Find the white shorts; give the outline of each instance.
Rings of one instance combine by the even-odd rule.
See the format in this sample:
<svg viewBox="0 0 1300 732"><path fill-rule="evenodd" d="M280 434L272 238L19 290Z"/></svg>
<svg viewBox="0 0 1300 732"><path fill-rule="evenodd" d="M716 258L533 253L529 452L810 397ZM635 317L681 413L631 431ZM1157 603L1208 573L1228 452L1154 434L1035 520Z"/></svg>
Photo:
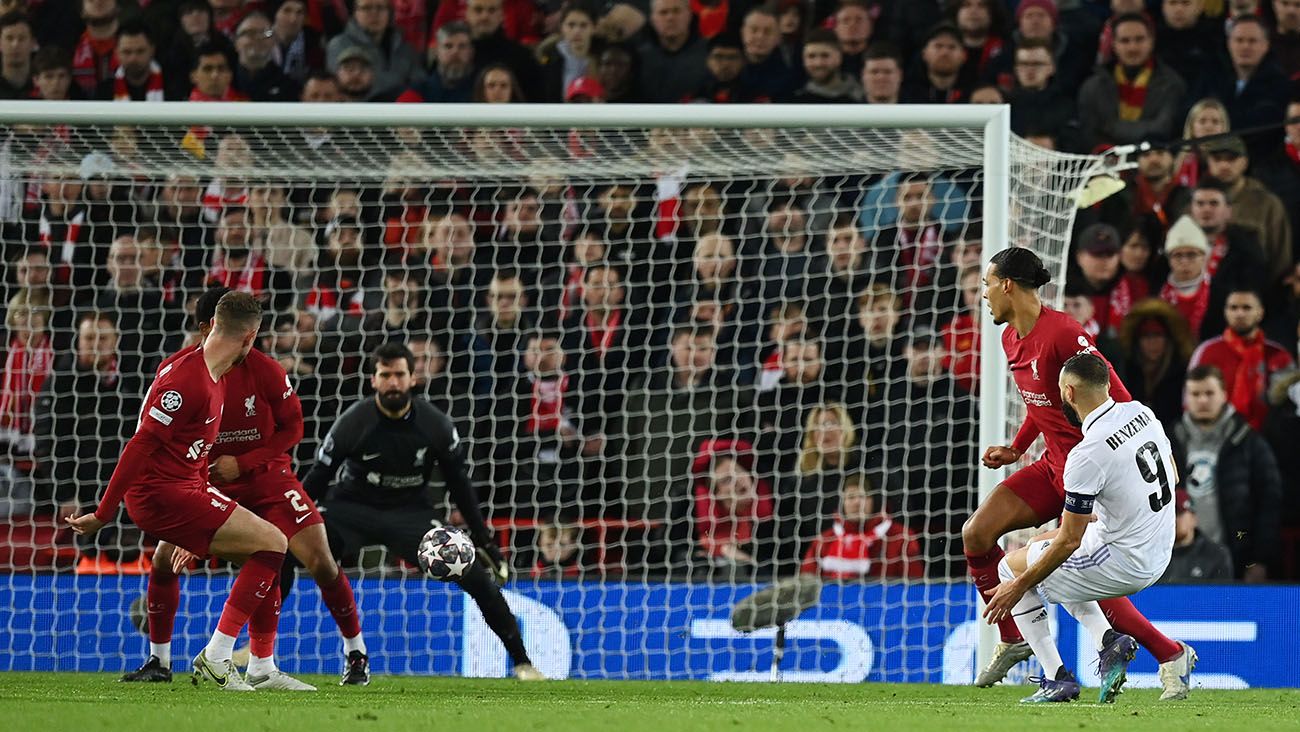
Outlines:
<svg viewBox="0 0 1300 732"><path fill-rule="evenodd" d="M1159 576L1149 577L1131 571L1121 556L1112 554L1111 547L1101 542L1089 526L1078 549L1037 586L1043 600L1054 604L1084 602L1132 595L1154 583ZM1032 541L1028 546L1027 559L1029 565L1036 563L1050 544L1051 540Z"/></svg>

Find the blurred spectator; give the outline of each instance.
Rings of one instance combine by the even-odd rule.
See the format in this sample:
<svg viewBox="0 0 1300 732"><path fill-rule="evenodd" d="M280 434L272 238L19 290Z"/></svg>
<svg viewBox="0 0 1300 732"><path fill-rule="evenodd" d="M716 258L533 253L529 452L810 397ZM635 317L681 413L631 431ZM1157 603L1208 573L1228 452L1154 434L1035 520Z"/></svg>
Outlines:
<svg viewBox="0 0 1300 732"><path fill-rule="evenodd" d="M383 297L381 275L365 255L359 220L349 214L344 214L331 221L327 245L320 255L314 285L307 293L304 302L305 309L317 317L325 329L334 330L347 322L377 308Z"/></svg>
<svg viewBox="0 0 1300 732"><path fill-rule="evenodd" d="M791 101L799 103L851 103L864 101L863 91L857 79L841 71L842 55L839 50L838 42L832 32L824 30L815 30L808 35L803 48L803 68L807 81L802 88L795 91Z"/></svg>
<svg viewBox="0 0 1300 732"><path fill-rule="evenodd" d="M1132 212L1135 218L1151 216L1158 220L1161 231L1165 231L1187 210L1191 195L1190 190L1175 177L1175 158L1170 149L1162 146L1155 146L1138 154L1138 167L1131 179L1135 183Z"/></svg>
<svg viewBox="0 0 1300 732"><path fill-rule="evenodd" d="M784 527L781 540L791 548L782 557L796 561L804 555L813 539L823 532L832 521L843 486L867 467L858 447L858 435L847 409L840 403L826 403L809 410L802 431L803 436L796 473L785 480L779 495L777 512ZM879 456L873 456L871 469L878 472L883 468Z"/></svg>
<svg viewBox="0 0 1300 732"><path fill-rule="evenodd" d="M869 50L876 45L872 41L875 31L875 22L871 13L871 9L865 0L840 0L838 7L831 17L831 27L839 44L842 57L842 70L851 77L862 75Z"/></svg>
<svg viewBox="0 0 1300 732"><path fill-rule="evenodd" d="M715 566L759 566L767 563L773 555L774 510L771 491L766 481L756 477L748 443L742 441L710 440L702 446L694 461L691 472L696 478L694 493L694 510L697 551L706 562Z"/></svg>
<svg viewBox="0 0 1300 732"><path fill-rule="evenodd" d="M805 302L793 300L772 307L768 313L766 339L758 349L757 360L759 367L758 377L753 380L756 391L761 392L776 388L783 375L782 354L787 342L804 337L811 329ZM837 343L834 352L841 355L845 350L845 345ZM827 331L838 332L828 325ZM852 330L846 330L845 334L852 334ZM842 355L835 360L843 360Z"/></svg>
<svg viewBox="0 0 1300 732"><path fill-rule="evenodd" d="M1198 99L1213 93L1213 82L1228 65L1223 24L1205 16L1205 0L1163 0L1156 24L1156 55L1188 84L1188 98Z"/></svg>
<svg viewBox="0 0 1300 732"><path fill-rule="evenodd" d="M1115 40L1115 63L1101 67L1080 88L1078 104L1085 148L1138 142L1172 134L1180 102L1186 91L1185 83L1174 71L1153 57L1154 34L1149 20L1141 13L1117 16L1113 21Z"/></svg>
<svg viewBox="0 0 1300 732"><path fill-rule="evenodd" d="M717 361L717 336L710 327L691 324L676 326L670 338L667 366L654 368L629 389L625 406L628 447L626 475L629 512L636 515L638 505L652 517L661 518L667 514L671 505L680 503L687 495L683 477L689 474L691 464L704 442L715 437L741 438L749 436L752 423L749 392L735 386L735 372Z"/></svg>
<svg viewBox="0 0 1300 732"><path fill-rule="evenodd" d="M637 102L642 101L640 86L641 75L637 56L633 49L624 44L611 44L600 54L597 77L605 91L607 102Z"/></svg>
<svg viewBox="0 0 1300 732"><path fill-rule="evenodd" d="M307 26L308 0L281 0L274 11L272 30L272 61L284 76L299 85L303 85L311 74L325 69L325 59L324 46L318 29Z"/></svg>
<svg viewBox="0 0 1300 732"><path fill-rule="evenodd" d="M1195 366L1189 371L1185 390L1186 414L1169 435L1175 451L1175 462L1196 508L1199 527L1211 540L1224 544L1232 554L1235 578L1258 583L1268 578L1268 565L1276 560L1279 543L1279 520L1282 500L1281 481L1273 454L1263 439L1229 403L1222 373L1214 366Z"/></svg>
<svg viewBox="0 0 1300 732"><path fill-rule="evenodd" d="M273 61L275 42L271 19L260 11L254 10L245 15L238 25L235 37L238 62L234 70L234 86L253 101L268 101L283 102L296 100L300 92L299 85L287 77Z"/></svg>
<svg viewBox="0 0 1300 732"><path fill-rule="evenodd" d="M11 11L0 16L0 99L26 99L34 96L35 90L33 86L31 65L33 52L36 46L31 22L26 15L18 11Z"/></svg>
<svg viewBox="0 0 1300 732"><path fill-rule="evenodd" d="M431 401L434 405L451 417L460 434L473 434L473 416L476 398L487 396L486 385L480 385L473 372L455 369L452 361L465 361L462 353L449 353L449 349L440 338L423 331L410 334L406 342L415 357L413 370L414 390L417 394Z"/></svg>
<svg viewBox="0 0 1300 732"><path fill-rule="evenodd" d="M1044 41L1029 40L1021 42L1014 51L1013 69L1015 84L1008 99L1012 109L1012 131L1023 136L1030 133L1050 133L1067 149L1072 149L1075 143L1067 142L1077 135L1076 113L1074 97L1057 83L1055 59L1049 44ZM967 0L967 4L981 0Z"/></svg>
<svg viewBox="0 0 1300 732"><path fill-rule="evenodd" d="M343 96L337 101L352 102L392 102L394 98L376 88L376 74L370 54L363 49L355 46L343 49L338 55L334 71L337 89Z"/></svg>
<svg viewBox="0 0 1300 732"><path fill-rule="evenodd" d="M482 103L521 103L526 101L525 93L514 73L507 66L500 64L493 64L482 68L474 82L471 93L471 101Z"/></svg>
<svg viewBox="0 0 1300 732"><path fill-rule="evenodd" d="M287 189L281 184L268 184L251 188L248 194L248 208L251 218L252 239L260 243L261 252L271 268L288 272L298 284L313 272L319 254L312 234L307 230L288 221Z"/></svg>
<svg viewBox="0 0 1300 732"><path fill-rule="evenodd" d="M1204 328L1211 301L1227 299L1226 280L1220 280L1219 287L1221 291L1216 297L1211 294L1215 284L1207 269L1210 247L1204 233L1189 216L1183 216L1170 228L1165 244L1165 256L1169 264L1170 272L1160 292L1161 299L1174 306L1187 325L1192 338L1198 342L1213 335Z"/></svg>
<svg viewBox="0 0 1300 732"><path fill-rule="evenodd" d="M1108 300L1108 320L1105 326L1112 332L1118 332L1121 323L1135 303L1151 295L1153 286L1157 281L1157 274L1163 271L1157 255L1164 238L1160 221L1153 216L1142 216L1127 234L1119 251L1119 275Z"/></svg>
<svg viewBox="0 0 1300 732"><path fill-rule="evenodd" d="M502 269L496 271L486 289L487 310L481 313L475 323L474 329L480 342L478 348L487 353L490 359L488 371L492 378L491 394L511 383L523 370L520 357L526 345L527 336L536 325L527 310L529 304L523 282L516 270Z"/></svg>
<svg viewBox="0 0 1300 732"><path fill-rule="evenodd" d="M441 330L441 324L436 324L429 306L428 282L429 278L427 269L419 265L398 266L385 267L383 275L383 299L373 310L367 311L360 324L360 332L367 342L360 350L368 352L373 349L372 343L409 340L417 335L429 335L435 328Z"/></svg>
<svg viewBox="0 0 1300 732"><path fill-rule="evenodd" d="M156 59L156 48L146 26L138 21L128 21L121 26L116 39L115 58L118 64L111 77L100 82L93 97L100 100L129 101L164 101L166 88L162 68Z"/></svg>
<svg viewBox="0 0 1300 732"><path fill-rule="evenodd" d="M175 33L170 46L161 61L166 87L166 99L188 99L194 83L190 75L197 63L200 50L206 53L214 51L223 55L228 69L237 55L231 40L213 27L212 7L204 0L183 0L177 7L177 17L180 32Z"/></svg>
<svg viewBox="0 0 1300 732"><path fill-rule="evenodd" d="M887 514L881 494L865 475L858 474L847 479L839 496L839 513L832 524L805 553L801 572L818 574L827 579L844 581L871 578L918 578L923 576L924 562L917 536Z"/></svg>
<svg viewBox="0 0 1300 732"><path fill-rule="evenodd" d="M541 101L530 96L538 93L541 87L540 82L542 78L533 53L518 41L509 37L503 25L504 17L503 6L504 0L466 0L464 16L472 37L474 48L473 58L477 68L481 70L496 64L504 65L517 77L528 101Z"/></svg>
<svg viewBox="0 0 1300 732"><path fill-rule="evenodd" d="M32 488L28 477L34 448L33 427L35 401L53 366L54 356L48 325L51 313L48 306L33 304L27 292L20 292L9 300L5 315L5 326L9 336L0 390L0 485L0 496L6 497L10 503L30 500Z"/></svg>
<svg viewBox="0 0 1300 732"><path fill-rule="evenodd" d="M1090 69L1092 58L1088 49L1079 42L1079 36L1068 33L1061 21L1061 14L1054 0L1021 0L1015 6L1015 27L1010 38L1013 45L1005 50L992 64L993 79L1005 90L1012 88L1014 79L1012 66L1015 59L1015 52L1021 43L1035 41L1049 44L1055 63L1057 85L1064 90L1076 90Z"/></svg>
<svg viewBox="0 0 1300 732"><path fill-rule="evenodd" d="M423 101L436 103L453 102L470 102L474 77L474 50L469 27L462 21L453 21L442 26L436 33L437 42L434 67L421 84L415 88Z"/></svg>
<svg viewBox="0 0 1300 732"><path fill-rule="evenodd" d="M871 47L864 55L864 64L860 74L866 102L872 104L899 104L903 79L902 59L889 44L882 42Z"/></svg>
<svg viewBox="0 0 1300 732"><path fill-rule="evenodd" d="M304 82L299 101L305 103L334 103L348 101L340 90L337 78L325 71L313 71ZM322 134L306 142L311 149L318 149L329 141L328 132L321 130Z"/></svg>
<svg viewBox="0 0 1300 732"><path fill-rule="evenodd" d="M962 270L958 278L961 295L960 310L942 329L941 334L944 349L943 366L964 391L974 394L978 391L980 355L980 319L982 315L982 276L978 266L971 266Z"/></svg>
<svg viewBox="0 0 1300 732"><path fill-rule="evenodd" d="M372 95L393 98L409 86L416 85L425 77L422 57L402 39L400 32L393 26L391 0L357 0L352 17L342 34L331 39L327 46L327 66L337 73L343 61L344 52L349 49L361 49L368 58L374 73ZM478 2L500 2L500 0L474 0Z"/></svg>
<svg viewBox="0 0 1300 732"><path fill-rule="evenodd" d="M495 14L501 16L495 19L508 39L526 46L536 45L541 38L540 30L547 20L543 15L552 13L558 8L558 4L542 8L530 0L505 0L499 8L473 4L467 0L448 0L439 3L433 19L432 30L436 33L451 23L472 19L479 24L487 24ZM441 38L437 36L437 42L441 43Z"/></svg>
<svg viewBox="0 0 1300 732"><path fill-rule="evenodd" d="M1117 341L1098 319L1096 313L1096 298L1086 291L1080 283L1069 282L1064 290L1063 311L1082 326L1093 338L1098 349L1104 357L1119 369L1122 362Z"/></svg>
<svg viewBox="0 0 1300 732"><path fill-rule="evenodd" d="M537 534L537 544L538 558L531 572L532 578L575 578L581 576L585 568L581 527L570 524L557 524L547 523L539 528Z"/></svg>
<svg viewBox="0 0 1300 732"><path fill-rule="evenodd" d="M213 15L213 25L216 30L228 38L233 38L237 27L244 15L256 6L252 3L247 3L243 0L209 0Z"/></svg>
<svg viewBox="0 0 1300 732"><path fill-rule="evenodd" d="M741 29L742 50L745 62L739 81L760 96L772 99L785 99L797 89L802 76L801 69L788 63L779 49L781 38L778 19L774 11L765 6L754 6L745 13Z"/></svg>
<svg viewBox="0 0 1300 732"><path fill-rule="evenodd" d="M214 254L208 277L209 281L238 291L252 294L275 312L282 312L288 308L294 295L294 285L292 273L271 266L254 236L252 217L247 208L229 207L222 212L217 229L216 242L220 248Z"/></svg>
<svg viewBox="0 0 1300 732"><path fill-rule="evenodd" d="M121 348L118 330L107 313L91 312L82 316L78 325L75 350L59 359L41 391L37 406L36 436L37 451L53 489L51 498L58 507L57 518L59 522L94 505L116 466L122 448L134 431L140 407L141 379L129 353Z"/></svg>
<svg viewBox="0 0 1300 732"><path fill-rule="evenodd" d="M973 87L970 93L968 101L969 104L1005 104L1007 101L1002 91L994 84L989 83L987 84L979 84Z"/></svg>
<svg viewBox="0 0 1300 732"><path fill-rule="evenodd" d="M1174 546L1169 565L1158 582L1170 584L1184 584L1205 582L1228 583L1234 578L1232 556L1222 544L1209 538L1200 529L1193 501L1187 492L1180 489L1175 493L1176 517Z"/></svg>
<svg viewBox="0 0 1300 732"><path fill-rule="evenodd" d="M80 87L72 84L72 69L70 56L58 46L46 46L37 50L31 61L32 83L40 99L48 101L57 101L80 100L85 98Z"/></svg>
<svg viewBox="0 0 1300 732"><path fill-rule="evenodd" d="M1287 477L1283 493L1283 526L1300 526L1300 491L1294 490L1295 476L1300 476L1300 451L1295 450L1295 436L1300 433L1300 368L1291 368L1274 374L1269 386L1268 399L1270 410L1264 434L1278 461L1280 474ZM1300 332L1300 324L1293 319L1289 325Z"/></svg>
<svg viewBox="0 0 1300 732"><path fill-rule="evenodd" d="M708 51L705 61L707 72L700 87L687 95L686 100L721 104L726 103L750 103L771 101L769 97L761 95L740 79L745 66L742 44L739 35L731 32L722 32L708 40Z"/></svg>
<svg viewBox="0 0 1300 732"><path fill-rule="evenodd" d="M1121 245L1118 231L1111 225L1104 223L1097 223L1089 226L1081 232L1075 242L1074 267L1067 275L1067 286L1077 294L1088 297L1092 302L1093 318L1096 322L1087 330L1095 337L1103 329L1108 328L1111 321L1110 314L1111 293L1117 283L1120 273L1119 256Z"/></svg>
<svg viewBox="0 0 1300 732"><path fill-rule="evenodd" d="M1287 105L1286 118L1293 121L1285 126L1283 136L1266 155L1256 157L1252 172L1266 188L1281 199L1285 212L1300 212L1300 98L1294 98ZM1291 221L1292 239L1291 252L1300 251L1300 222ZM1300 0L1296 0L1298 14L1300 12Z"/></svg>
<svg viewBox="0 0 1300 732"><path fill-rule="evenodd" d="M190 69L188 77L192 85L186 97L189 101L205 102L222 101L247 101L247 98L232 86L233 76L228 55L216 46L209 45L195 49L193 64ZM204 132L200 137L206 137L208 132Z"/></svg>
<svg viewBox="0 0 1300 732"><path fill-rule="evenodd" d="M1191 216L1208 238L1209 250L1206 268L1211 280L1210 296L1200 334L1220 332L1224 326L1223 311L1227 293L1235 288L1262 290L1266 283L1269 269L1254 233L1232 222L1233 212L1223 185L1212 179L1199 182L1192 198Z"/></svg>
<svg viewBox="0 0 1300 732"><path fill-rule="evenodd" d="M1270 46L1276 61L1284 74L1293 78L1300 72L1300 3L1296 0L1271 0L1276 26Z"/></svg>
<svg viewBox="0 0 1300 732"><path fill-rule="evenodd" d="M927 36L921 55L921 67L905 76L901 97L904 103L954 103L967 101L975 79L962 77L966 56L961 34L953 25L941 24L933 29Z"/></svg>
<svg viewBox="0 0 1300 732"><path fill-rule="evenodd" d="M597 20L592 10L583 5L567 5L561 12L559 33L550 36L536 48L544 86L536 95L534 101L547 102L567 101L564 93L577 78L594 75L600 49L594 43L594 33Z"/></svg>
<svg viewBox="0 0 1300 732"><path fill-rule="evenodd" d="M1208 159L1208 173L1224 185L1233 214L1232 221L1245 228L1253 230L1262 249L1268 269L1265 281L1270 287L1293 268L1291 223L1280 199L1266 188L1255 178L1245 175L1250 163L1246 146L1241 138L1233 136L1208 143L1203 146Z"/></svg>
<svg viewBox="0 0 1300 732"><path fill-rule="evenodd" d="M968 79L991 80L994 63L1007 49L1005 33L1008 29L1007 4L998 0L944 0L945 19L960 31L967 58L962 74Z"/></svg>
<svg viewBox="0 0 1300 732"><path fill-rule="evenodd" d="M702 88L706 79L707 41L695 32L689 0L650 0L650 22L637 49L640 62L640 89L646 102L659 103L676 102Z"/></svg>
<svg viewBox="0 0 1300 732"><path fill-rule="evenodd" d="M859 424L867 420L865 412L878 405L890 383L903 375L906 363L904 359L905 329L901 328L903 300L887 285L873 285L857 301L857 320L861 335L860 340L850 344L846 352L850 361L866 364L866 368L857 377L846 380L846 402L851 409L859 410L855 417Z"/></svg>
<svg viewBox="0 0 1300 732"><path fill-rule="evenodd" d="M1192 356L1190 363L1191 368L1204 365L1216 367L1219 371L1229 399L1236 412L1255 430L1262 430L1268 414L1268 405L1265 399L1266 390L1273 374L1291 367L1295 363L1289 353L1279 345L1266 338L1260 326L1264 318L1264 305L1257 291L1235 288L1227 297L1224 314L1228 326L1223 334L1202 343Z"/></svg>
<svg viewBox="0 0 1300 732"><path fill-rule="evenodd" d="M874 257L872 270L893 273L895 291L903 294L906 302L915 297L918 288L928 288L934 283L935 267L941 256L943 244L940 224L933 217L936 201L933 186L925 172L912 172L899 177L896 188L897 219L895 225L880 230L872 246Z"/></svg>
<svg viewBox="0 0 1300 732"><path fill-rule="evenodd" d="M1281 122L1288 94L1288 80L1269 55L1269 31L1263 19L1253 15L1236 17L1228 34L1228 46L1231 68L1219 83L1216 96L1225 101L1234 128L1245 129ZM1268 147L1259 148L1253 139L1250 145L1253 151L1262 152Z"/></svg>
<svg viewBox="0 0 1300 732"><path fill-rule="evenodd" d="M1227 108L1215 97L1206 97L1193 104L1186 117L1183 132L1183 139L1192 139L1227 133L1231 128ZM1179 184L1193 189L1198 183L1201 175L1205 170L1206 156L1202 145L1190 145L1175 157L1175 176Z"/></svg>
<svg viewBox="0 0 1300 732"><path fill-rule="evenodd" d="M148 361L160 356L163 336L180 329L183 322L178 313L169 313L164 304L161 290L156 282L145 279L145 264L158 255L158 242L139 242L133 235L125 234L116 238L111 245L106 268L109 276L107 286L100 291L95 302L96 311L115 314L117 332L121 335L121 349L145 361L139 365L147 369L153 364Z"/></svg>
<svg viewBox="0 0 1300 732"><path fill-rule="evenodd" d="M757 392L755 403L759 431L755 445L760 467L764 473L775 473L778 478L793 473L797 461L801 427L806 423L808 412L819 404L840 400L840 385L829 383L825 375L826 365L821 342L808 333L786 340L781 352L782 375L773 389Z"/></svg>
<svg viewBox="0 0 1300 732"><path fill-rule="evenodd" d="M817 265L811 273L812 277L808 290L811 295L815 295L820 305L815 314L827 327L836 328L836 322L846 324L852 322L852 313L857 299L870 285L874 279L867 243L859 230L853 217L849 216L834 221L826 233L821 249L823 253L817 259Z"/></svg>
<svg viewBox="0 0 1300 732"><path fill-rule="evenodd" d="M81 90L85 98L92 98L101 83L112 78L115 66L114 62L120 12L118 0L81 0L80 11L86 28L73 48L73 81Z"/></svg>
<svg viewBox="0 0 1300 732"><path fill-rule="evenodd" d="M1167 429L1171 429L1180 419L1183 409L1183 381L1194 344L1186 322L1171 304L1153 298L1139 301L1126 316L1118 330L1118 339L1124 358L1120 368L1124 374L1124 382L1135 399L1148 406Z"/></svg>
<svg viewBox="0 0 1300 732"><path fill-rule="evenodd" d="M802 296L806 290L807 277L813 271L814 257L810 247L807 213L795 197L772 198L765 221L762 256L747 265L759 267L758 275L764 300L770 302L780 299Z"/></svg>

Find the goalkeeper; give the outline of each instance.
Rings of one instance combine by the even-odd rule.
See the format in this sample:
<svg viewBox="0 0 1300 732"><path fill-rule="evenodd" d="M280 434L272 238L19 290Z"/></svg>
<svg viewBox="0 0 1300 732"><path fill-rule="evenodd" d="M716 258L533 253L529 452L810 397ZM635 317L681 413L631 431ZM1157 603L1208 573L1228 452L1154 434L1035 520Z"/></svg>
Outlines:
<svg viewBox="0 0 1300 732"><path fill-rule="evenodd" d="M439 513L426 493L433 468L437 466L467 526L480 558L457 583L474 598L488 624L502 642L514 664L514 675L523 681L544 679L527 656L517 623L494 579L503 582L509 572L480 512L477 497L469 479L464 458L465 448L450 418L427 401L412 396L414 356L405 345L386 342L371 353L373 397L353 404L335 421L302 485L318 501L335 558L353 557L364 546L383 545L412 564L417 564L418 547L425 533L439 524ZM293 566L288 564L281 574L282 592L286 597L294 580ZM330 483L341 466L344 471L331 492Z"/></svg>

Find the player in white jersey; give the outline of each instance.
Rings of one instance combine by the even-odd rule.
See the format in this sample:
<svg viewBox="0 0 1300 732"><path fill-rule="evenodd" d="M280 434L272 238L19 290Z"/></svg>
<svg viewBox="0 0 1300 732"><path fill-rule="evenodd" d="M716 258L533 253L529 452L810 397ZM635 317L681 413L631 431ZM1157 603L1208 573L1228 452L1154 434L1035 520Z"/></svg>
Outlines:
<svg viewBox="0 0 1300 732"><path fill-rule="evenodd" d="M1071 701L1079 696L1080 686L1063 663L1049 631L1045 603L1059 603L1088 629L1099 649L1100 702L1113 702L1125 680L1127 666L1137 650L1134 638L1113 631L1096 601L1131 595L1155 583L1169 564L1174 538L1174 508L1171 504L1177 475L1168 438L1152 411L1136 401L1118 403L1109 397L1110 373L1104 360L1088 352L1066 360L1059 375L1062 405L1068 420L1081 426L1083 440L1069 452L1064 470L1065 508L1059 529L1036 538L1027 546L1007 555L998 566L1001 583L983 614L992 624L1010 614L1044 668L1039 690L1024 702Z"/></svg>

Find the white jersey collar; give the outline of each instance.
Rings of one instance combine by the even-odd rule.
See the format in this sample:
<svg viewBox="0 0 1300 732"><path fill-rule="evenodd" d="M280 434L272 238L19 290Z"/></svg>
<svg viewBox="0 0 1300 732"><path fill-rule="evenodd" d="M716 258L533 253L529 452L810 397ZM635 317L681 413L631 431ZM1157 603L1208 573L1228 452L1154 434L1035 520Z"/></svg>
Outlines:
<svg viewBox="0 0 1300 732"><path fill-rule="evenodd" d="M1083 422L1081 429L1082 434L1086 434L1092 425L1113 408L1116 404L1113 398L1109 398L1096 408Z"/></svg>

